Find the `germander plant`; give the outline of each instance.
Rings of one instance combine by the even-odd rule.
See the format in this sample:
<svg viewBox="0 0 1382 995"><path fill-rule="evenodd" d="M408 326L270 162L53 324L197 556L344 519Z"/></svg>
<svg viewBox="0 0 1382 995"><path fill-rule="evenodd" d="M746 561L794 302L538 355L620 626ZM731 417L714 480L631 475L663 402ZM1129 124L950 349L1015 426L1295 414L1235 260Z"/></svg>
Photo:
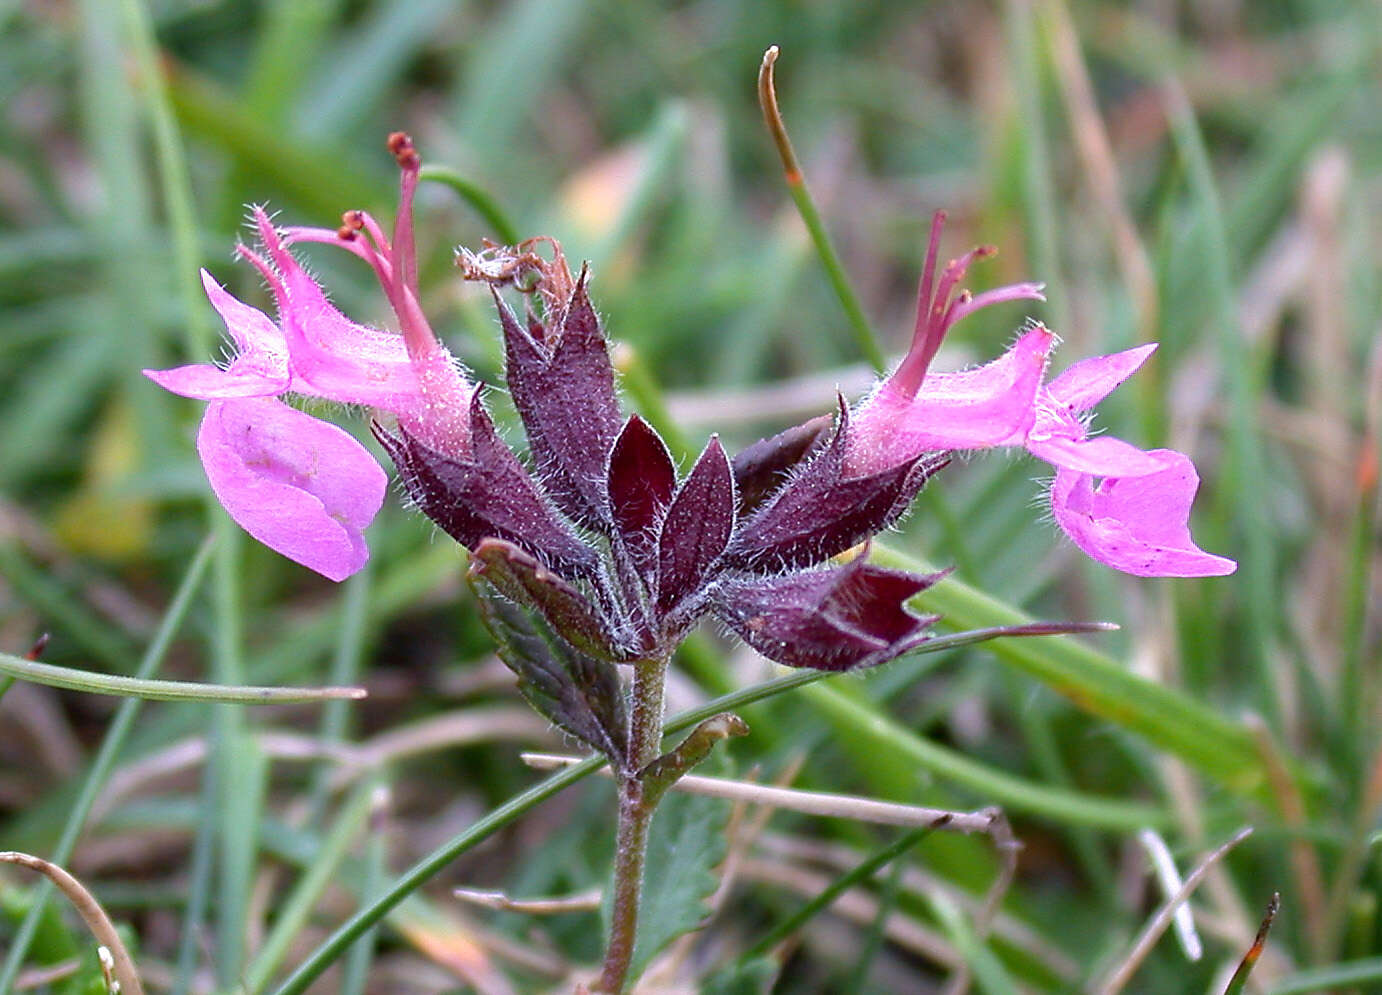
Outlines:
<svg viewBox="0 0 1382 995"><path fill-rule="evenodd" d="M468 576L496 642L527 700L548 719L607 758L618 782L619 805L611 932L597 991L623 991L633 950L648 830L659 799L722 738L748 731L733 714L710 718L670 751L661 748L665 676L677 646L709 614L762 655L786 666L840 671L877 666L926 642L935 619L912 612L908 601L942 577L871 565L867 542L896 522L952 451L1020 446L1056 467L1049 500L1054 519L1081 550L1110 567L1147 577L1228 574L1235 564L1196 548L1186 523L1198 480L1188 456L1089 434L1091 408L1145 362L1154 345L1081 361L1048 382L1045 374L1055 335L1032 323L1003 356L972 370L936 374L929 366L950 327L982 307L1042 296L1040 284L1021 283L974 296L961 288L968 265L993 250L978 248L938 269L943 214L935 217L920 284L914 337L902 362L867 396L729 455L715 436L684 473L655 429L637 414L623 416L603 326L591 300L588 268L573 275L558 243L551 238L457 253L462 276L492 289L504 345L507 387L526 431L531 467L502 441L486 408L483 389L469 379L433 333L420 307L411 209L421 162L409 137L395 133L388 142L401 170L401 205L391 234L366 212L349 210L338 228L279 227L262 208L252 211L259 249L238 246L238 254L261 273L276 303L277 320L237 300L203 273L207 296L224 321L236 351L225 367L204 364L147 373L169 391L209 401L196 441L210 484L232 518L264 544L336 581L361 569L369 554L362 534L383 502L388 479L372 455L347 432L284 403L282 395L323 398L373 409L373 429L416 506L469 553ZM371 266L397 319L398 334L361 326L338 311L290 250L301 242L331 243ZM520 315L500 292L527 299Z"/></svg>

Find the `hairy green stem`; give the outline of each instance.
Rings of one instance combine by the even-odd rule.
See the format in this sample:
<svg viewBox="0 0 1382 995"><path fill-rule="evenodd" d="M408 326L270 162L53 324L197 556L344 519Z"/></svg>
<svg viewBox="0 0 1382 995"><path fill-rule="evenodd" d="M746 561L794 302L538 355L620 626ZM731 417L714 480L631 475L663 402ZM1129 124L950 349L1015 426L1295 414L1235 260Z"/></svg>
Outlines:
<svg viewBox="0 0 1382 995"><path fill-rule="evenodd" d="M658 758L660 751L668 658L644 661L636 666L631 689L632 711L628 760L625 769L617 771L619 803L610 934L601 976L594 991L616 995L623 991L634 949L649 831L656 804L641 776L642 770Z"/></svg>

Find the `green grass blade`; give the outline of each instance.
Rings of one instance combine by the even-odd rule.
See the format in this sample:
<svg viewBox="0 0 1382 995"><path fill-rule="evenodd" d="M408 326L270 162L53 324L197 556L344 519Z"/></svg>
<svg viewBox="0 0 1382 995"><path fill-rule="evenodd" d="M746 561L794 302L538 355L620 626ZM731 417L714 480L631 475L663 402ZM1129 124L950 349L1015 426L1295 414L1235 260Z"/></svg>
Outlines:
<svg viewBox="0 0 1382 995"><path fill-rule="evenodd" d="M144 106L152 127L159 167L164 206L168 214L178 275L178 285L184 308L183 320L188 356L200 357L208 353L213 341L213 331L208 317L198 271L201 259L190 178L183 148L164 78L158 67L159 54L147 10L141 0L123 0L122 9L126 35L130 40L143 89Z"/></svg>
<svg viewBox="0 0 1382 995"><path fill-rule="evenodd" d="M1186 761L1233 790L1249 794L1263 786L1266 776L1252 732L1188 695L1137 676L1106 655L1072 638L1059 637L1048 640L995 640L989 648L997 659L1038 679L1082 709L1137 734ZM962 629L1030 622L1023 613L952 577L941 581L914 601L921 610L942 614L941 626ZM934 568L922 561L875 544L874 559L883 565L930 573Z"/></svg>
<svg viewBox="0 0 1382 995"><path fill-rule="evenodd" d="M188 133L215 144L245 170L256 177L261 188L276 188L299 205L320 223L334 223L346 205L372 209L382 204L387 187L381 171L378 180L360 171L331 146L287 140L280 130L268 126L246 111L242 103L211 81L183 70L169 76L169 93L180 124Z"/></svg>
<svg viewBox="0 0 1382 995"><path fill-rule="evenodd" d="M745 964L768 953L781 942L803 928L807 922L826 909L840 895L853 886L872 877L876 872L899 858L934 831L929 825L911 830L882 848L836 879L791 915L779 922L739 957L740 963Z"/></svg>
<svg viewBox="0 0 1382 995"><path fill-rule="evenodd" d="M1130 832L1146 826L1165 826L1170 818L1161 809L1143 804L1102 798L1021 779L916 735L880 712L875 705L855 700L839 688L815 684L802 689L802 696L850 735L870 743L878 753L903 758L921 768L959 784L985 799L1011 810L1042 816L1058 823Z"/></svg>
<svg viewBox="0 0 1382 995"><path fill-rule="evenodd" d="M306 687L302 688L213 684L138 678L97 673L27 660L21 657L0 653L0 674L52 687L98 694L166 701L193 701L248 705L261 705L311 702L335 699L359 699L366 696L365 689L358 687Z"/></svg>
<svg viewBox="0 0 1382 995"><path fill-rule="evenodd" d="M1330 966L1300 971L1283 979L1267 989L1266 995L1315 995L1322 992L1335 991L1375 983L1382 983L1382 956L1345 962Z"/></svg>
<svg viewBox="0 0 1382 995"><path fill-rule="evenodd" d="M67 865L96 798L105 782L142 706L142 699L132 698L120 706L89 769L80 793L70 809L60 837L48 859L60 866ZM201 546L188 568L138 668L137 678L148 679L160 668L170 644L185 618L189 607L210 563L214 541L209 537ZM0 974L0 992L9 991L25 957L52 889L51 882L40 885L29 910L16 932Z"/></svg>
<svg viewBox="0 0 1382 995"><path fill-rule="evenodd" d="M886 358L876 336L835 249L808 188L780 113L775 93L773 68L778 55L777 47L773 46L765 53L759 75L759 100L767 127L774 140L783 168L789 194L810 235L813 244L848 320L856 345L866 360L881 374L886 368Z"/></svg>
<svg viewBox="0 0 1382 995"><path fill-rule="evenodd" d="M928 896L929 903L942 928L963 958L978 985L979 990L994 995L1018 995L1019 989L1002 964L992 951L976 934L962 912L947 894L937 892Z"/></svg>
<svg viewBox="0 0 1382 995"><path fill-rule="evenodd" d="M1244 547L1239 563L1252 651L1247 654L1254 673L1260 706L1279 728L1280 712L1273 630L1278 602L1273 578L1275 557L1272 530L1261 496L1273 486L1263 466L1261 433L1257 411L1263 390L1264 371L1261 359L1252 356L1243 335L1230 268L1231 253L1220 202L1200 128L1185 93L1174 82L1168 86L1172 137L1185 166L1198 217L1207 234L1206 277L1212 297L1215 339L1228 408L1228 470L1220 484L1223 505L1242 526Z"/></svg>
<svg viewBox="0 0 1382 995"><path fill-rule="evenodd" d="M468 179L451 167L433 164L424 164L419 173L419 180L436 182L451 188L491 227L498 240L506 245L515 245L523 238L516 226L504 211L496 198L480 185Z"/></svg>
<svg viewBox="0 0 1382 995"><path fill-rule="evenodd" d="M324 838L312 862L291 892L276 904L277 914L274 925L245 973L244 990L252 995L262 991L280 964L346 855L349 847L366 825L377 786L372 778L365 778L357 787L345 803L334 825Z"/></svg>

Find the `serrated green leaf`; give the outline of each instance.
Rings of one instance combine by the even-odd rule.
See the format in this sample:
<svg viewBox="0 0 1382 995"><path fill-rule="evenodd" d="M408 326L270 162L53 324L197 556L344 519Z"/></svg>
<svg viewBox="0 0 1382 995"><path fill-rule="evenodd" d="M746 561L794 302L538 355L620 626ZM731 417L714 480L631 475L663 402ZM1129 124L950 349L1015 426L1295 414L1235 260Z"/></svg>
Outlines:
<svg viewBox="0 0 1382 995"><path fill-rule="evenodd" d="M468 578L480 604L482 620L497 645L499 655L518 678L519 691L540 714L622 766L627 750L629 724L622 690L615 665L583 653L559 636L538 612L505 598L482 574L471 573Z"/></svg>

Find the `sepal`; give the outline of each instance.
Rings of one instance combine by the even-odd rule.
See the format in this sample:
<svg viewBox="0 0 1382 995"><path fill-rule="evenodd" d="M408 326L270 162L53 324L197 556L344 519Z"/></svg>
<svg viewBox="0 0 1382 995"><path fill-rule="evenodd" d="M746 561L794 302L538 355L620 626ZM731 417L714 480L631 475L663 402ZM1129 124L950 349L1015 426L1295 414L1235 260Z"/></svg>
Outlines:
<svg viewBox="0 0 1382 995"><path fill-rule="evenodd" d="M861 556L844 565L766 578L742 575L721 579L711 596L712 611L754 649L766 657L787 666L836 671L876 666L912 649L929 638L928 628L939 616L919 616L906 609L906 601L938 581L945 574L917 574L872 566Z"/></svg>
<svg viewBox="0 0 1382 995"><path fill-rule="evenodd" d="M701 588L726 549L735 526L735 506L734 485L729 461L717 437L712 437L675 495L663 521L658 546L657 609L666 614Z"/></svg>
<svg viewBox="0 0 1382 995"><path fill-rule="evenodd" d="M553 312L550 324L524 329L506 303L495 293L505 343L507 383L524 427L544 486L558 506L580 524L608 532L609 514L603 483L610 451L621 426L612 368L603 332L586 290L587 273L583 270L564 309Z"/></svg>
<svg viewBox="0 0 1382 995"><path fill-rule="evenodd" d="M485 538L471 553L470 575L484 580L510 600L539 613L551 628L575 649L605 660L623 662L637 658L638 653L621 650L610 639L616 628L600 610L573 587L528 553L512 543L501 539Z"/></svg>
<svg viewBox="0 0 1382 995"><path fill-rule="evenodd" d="M470 452L464 458L452 458L428 448L400 426L395 436L376 422L373 433L393 459L406 490L422 512L466 548L474 551L484 538L498 538L512 542L552 568L569 576L591 576L598 568L598 558L551 509L521 463L498 436L477 390L472 400L470 414L472 441Z"/></svg>
<svg viewBox="0 0 1382 995"><path fill-rule="evenodd" d="M629 418L614 444L608 474L608 496L615 537L624 547L637 569L648 576L656 566L659 530L676 489L676 468L666 444L651 426L635 414Z"/></svg>
<svg viewBox="0 0 1382 995"><path fill-rule="evenodd" d="M893 524L903 513L932 473L944 465L944 458L916 457L866 477L848 477L846 466L851 428L848 408L841 397L836 431L810 460L799 465L787 480L739 529L726 556L727 565L746 570L779 570L806 567L838 554Z"/></svg>
<svg viewBox="0 0 1382 995"><path fill-rule="evenodd" d="M738 510L741 518L747 517L778 490L797 466L815 454L819 447L829 436L833 421L831 415L820 415L768 438L762 439L750 445L736 455L732 464L738 498Z"/></svg>

